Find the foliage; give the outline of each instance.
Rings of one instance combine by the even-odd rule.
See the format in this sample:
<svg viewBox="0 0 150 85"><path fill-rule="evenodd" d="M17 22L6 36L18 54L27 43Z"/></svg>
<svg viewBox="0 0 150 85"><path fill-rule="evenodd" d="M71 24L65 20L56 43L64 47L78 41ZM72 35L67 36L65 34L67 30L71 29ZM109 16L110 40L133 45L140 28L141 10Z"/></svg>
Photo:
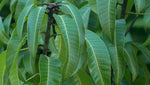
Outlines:
<svg viewBox="0 0 150 85"><path fill-rule="evenodd" d="M150 67L150 41L149 32L150 24L149 26L150 18L150 0L1 0L0 3L0 85L68 85L150 85L150 75L149 71ZM53 2L62 2L57 4Z"/></svg>

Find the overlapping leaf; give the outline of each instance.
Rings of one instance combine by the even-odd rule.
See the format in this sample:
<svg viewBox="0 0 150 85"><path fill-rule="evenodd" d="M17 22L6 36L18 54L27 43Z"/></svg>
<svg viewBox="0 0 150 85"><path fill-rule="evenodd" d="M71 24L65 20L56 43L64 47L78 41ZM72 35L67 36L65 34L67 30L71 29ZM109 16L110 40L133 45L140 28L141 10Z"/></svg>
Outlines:
<svg viewBox="0 0 150 85"><path fill-rule="evenodd" d="M144 0L135 0L135 4L136 12L140 13L143 9L145 7L146 1Z"/></svg>
<svg viewBox="0 0 150 85"><path fill-rule="evenodd" d="M125 31L125 20L123 19L119 20L117 20L116 28L114 36L115 38L114 37L115 41L115 47L110 48L110 52L112 57L112 65L114 70L115 80L116 85L120 85L119 84L122 79L124 75L125 70L123 69L125 69L124 58L124 47L125 39L124 35Z"/></svg>
<svg viewBox="0 0 150 85"><path fill-rule="evenodd" d="M0 11L2 9L4 5L9 1L7 0L1 0L0 5Z"/></svg>
<svg viewBox="0 0 150 85"><path fill-rule="evenodd" d="M125 53L124 59L125 59L129 69L132 74L132 80L134 81L136 78L138 74L138 65L137 60L134 54L133 53L131 46L132 45L126 45L126 48L124 49Z"/></svg>
<svg viewBox="0 0 150 85"><path fill-rule="evenodd" d="M102 40L98 37L99 36L90 31L86 30L86 40L88 51L88 65L90 73L96 85L110 85L111 83L111 62L110 58L109 53L106 46Z"/></svg>
<svg viewBox="0 0 150 85"><path fill-rule="evenodd" d="M31 11L29 15L28 22L27 20L28 32L28 44L30 53L33 58L35 58L37 52L38 42L38 35L41 23L45 12L46 6L42 7L36 7L33 9Z"/></svg>
<svg viewBox="0 0 150 85"><path fill-rule="evenodd" d="M60 85L61 77L62 79L61 72L61 62L55 57L50 57L42 55L41 54L40 59L39 63L40 61L39 65L40 77L40 85L52 85L50 84L55 85Z"/></svg>
<svg viewBox="0 0 150 85"><path fill-rule="evenodd" d="M4 43L5 44L7 44L9 39L8 35L5 33L5 31L3 23L1 17L0 18L0 41Z"/></svg>
<svg viewBox="0 0 150 85"><path fill-rule="evenodd" d="M55 15L55 18L58 25L61 29L62 34L64 38L64 40L67 46L67 62L65 66L65 68L63 72L64 72L63 75L64 75L64 79L69 78L76 69L77 68L80 57L79 56L79 51L80 47L78 46L80 46L79 37L79 33L78 29L79 29L75 23L75 21L71 18L68 16L64 15L60 16L62 15Z"/></svg>
<svg viewBox="0 0 150 85"><path fill-rule="evenodd" d="M21 40L22 36L23 26L27 16L30 10L33 5L33 4L30 5L24 8L19 17L17 23L17 33Z"/></svg>
<svg viewBox="0 0 150 85"><path fill-rule="evenodd" d="M87 28L90 14L91 9L90 9L89 5L87 5L83 6L80 10L80 14L81 13L83 19L84 27Z"/></svg>
<svg viewBox="0 0 150 85"><path fill-rule="evenodd" d="M74 74L81 68L81 64L79 64L83 61L81 60L83 56L84 57L82 54L82 52L84 48L82 46L84 45L85 39L85 31L83 22L82 17L77 7L76 7L68 2L65 2L69 4L64 4L61 8L61 10L68 14L72 16L73 20L74 20L77 27L77 31L78 31L77 35L79 36L79 45L78 43L79 47L77 54L78 53L77 55L79 59L78 61L77 59L78 65L78 66L76 70L75 72L74 70Z"/></svg>
<svg viewBox="0 0 150 85"><path fill-rule="evenodd" d="M4 52L0 54L0 85L1 85L5 84L3 83L4 79L4 75L6 68L6 51L4 51Z"/></svg>

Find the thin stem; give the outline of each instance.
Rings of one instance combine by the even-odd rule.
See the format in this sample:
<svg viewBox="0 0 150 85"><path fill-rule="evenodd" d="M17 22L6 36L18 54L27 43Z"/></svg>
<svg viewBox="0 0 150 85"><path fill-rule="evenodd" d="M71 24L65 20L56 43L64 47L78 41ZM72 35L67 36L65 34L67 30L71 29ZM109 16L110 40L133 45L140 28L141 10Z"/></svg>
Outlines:
<svg viewBox="0 0 150 85"><path fill-rule="evenodd" d="M138 13L130 12L126 12L126 14L130 14L137 15L150 15L150 13Z"/></svg>
<svg viewBox="0 0 150 85"><path fill-rule="evenodd" d="M37 73L36 74L32 76L26 80L25 79L26 82L32 79L38 75L39 75L41 74Z"/></svg>
<svg viewBox="0 0 150 85"><path fill-rule="evenodd" d="M123 4L122 5L121 18L120 16L121 19L125 18L126 13L126 9L128 0L124 0Z"/></svg>
<svg viewBox="0 0 150 85"><path fill-rule="evenodd" d="M20 49L20 51L24 51L30 49L28 48L22 48L24 49Z"/></svg>
<svg viewBox="0 0 150 85"><path fill-rule="evenodd" d="M133 26L138 17L139 16L135 16L135 17L132 22L128 29L127 30L125 34L125 36L126 36Z"/></svg>

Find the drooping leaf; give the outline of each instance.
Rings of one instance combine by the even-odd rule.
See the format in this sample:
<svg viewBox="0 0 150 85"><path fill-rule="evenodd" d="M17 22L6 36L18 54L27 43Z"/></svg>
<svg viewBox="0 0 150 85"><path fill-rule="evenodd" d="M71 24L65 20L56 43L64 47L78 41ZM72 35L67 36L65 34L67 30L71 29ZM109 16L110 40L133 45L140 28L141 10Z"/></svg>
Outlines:
<svg viewBox="0 0 150 85"><path fill-rule="evenodd" d="M46 6L42 7L36 7L33 9L31 11L29 15L29 17L27 23L27 27L28 25L27 29L28 33L27 32L28 36L28 43L29 51L32 57L35 58L37 52L38 42L38 35L41 23L45 12Z"/></svg>
<svg viewBox="0 0 150 85"><path fill-rule="evenodd" d="M33 5L33 4L30 5L24 8L19 17L17 23L17 33L21 40L22 37L23 27L23 26L27 16L30 10Z"/></svg>
<svg viewBox="0 0 150 85"><path fill-rule="evenodd" d="M61 77L62 79L61 72L61 62L55 57L50 57L42 55L41 54L40 59L39 63L40 61L39 65L40 77L40 85L52 85L50 84L55 85L60 85Z"/></svg>
<svg viewBox="0 0 150 85"><path fill-rule="evenodd" d="M97 35L90 31L86 30L86 40L88 51L88 67L91 75L96 85L110 85L111 83L111 62L110 58L109 53L105 44Z"/></svg>
<svg viewBox="0 0 150 85"><path fill-rule="evenodd" d="M150 62L150 55L149 57L150 53L150 50L147 48L137 43L132 43L134 46L138 48L138 50L140 50L147 60Z"/></svg>
<svg viewBox="0 0 150 85"><path fill-rule="evenodd" d="M63 69L67 60L67 47L65 43L64 39L62 35L58 35L55 40L55 44L56 48L58 51L57 59L58 57L61 62L61 65L62 69ZM62 34L61 30L58 26L56 30L56 31L58 34Z"/></svg>
<svg viewBox="0 0 150 85"><path fill-rule="evenodd" d="M13 35L8 43L6 56L7 70L9 73L9 78L12 85L19 85L18 68L18 58L19 52L21 48L26 40L26 36L21 40L19 40L19 37L15 35L15 30L13 33L14 35Z"/></svg>
<svg viewBox="0 0 150 85"><path fill-rule="evenodd" d="M98 14L97 1L98 0L88 0L88 3L91 8L91 10L95 12L97 14Z"/></svg>
<svg viewBox="0 0 150 85"><path fill-rule="evenodd" d="M140 13L143 9L145 7L146 1L144 0L134 0L135 2L135 4L136 12Z"/></svg>
<svg viewBox="0 0 150 85"><path fill-rule="evenodd" d="M4 43L4 44L8 44L7 43L9 39L8 35L5 33L5 31L3 23L1 17L0 18L0 41Z"/></svg>
<svg viewBox="0 0 150 85"><path fill-rule="evenodd" d="M83 6L80 10L80 14L81 13L83 19L84 27L87 28L90 14L91 9L90 9L89 5L87 5Z"/></svg>
<svg viewBox="0 0 150 85"><path fill-rule="evenodd" d="M104 32L104 33L108 39L112 42L114 38L115 23L116 17L116 0L97 0L97 4L96 4L98 8L98 15L102 29Z"/></svg>
<svg viewBox="0 0 150 85"><path fill-rule="evenodd" d="M78 8L68 2L65 2L69 4L64 4L61 8L61 10L68 14L72 16L73 20L74 20L77 27L78 34L77 34L79 37L79 49L77 53L78 53L77 56L81 59L79 59L77 68L76 69L73 74L74 74L81 68L81 64L82 60L81 62L82 57L85 57L83 56L82 55L82 51L84 50L82 46L84 45L85 39L85 30L82 17Z"/></svg>
<svg viewBox="0 0 150 85"><path fill-rule="evenodd" d="M33 4L34 0L18 0L17 3L15 11L15 13L14 17L16 21L17 21L20 14L23 10L24 8L32 4ZM26 12L28 13L27 9ZM26 13L24 14L26 15ZM25 16L25 17L26 17L27 16Z"/></svg>
<svg viewBox="0 0 150 85"><path fill-rule="evenodd" d="M114 35L115 39L114 37L115 43L115 47L112 47L110 50L110 51L112 58L112 65L114 72L115 81L116 85L119 85L121 80L122 80L122 79L124 75L125 70L123 69L125 69L124 58L124 47L125 39L124 35L125 31L125 20L123 19L119 20L117 20L116 25L116 29Z"/></svg>
<svg viewBox="0 0 150 85"><path fill-rule="evenodd" d="M6 51L4 51L4 52L0 54L0 85L1 85L5 84L3 83L4 79L4 75L6 68Z"/></svg>
<svg viewBox="0 0 150 85"><path fill-rule="evenodd" d="M0 11L2 9L4 5L9 1L7 0L1 0L0 5Z"/></svg>
<svg viewBox="0 0 150 85"><path fill-rule="evenodd" d="M12 14L9 14L4 21L4 25L6 33L9 34L9 31L12 18Z"/></svg>
<svg viewBox="0 0 150 85"><path fill-rule="evenodd" d="M132 80L134 81L136 78L138 74L138 66L137 59L133 53L131 46L132 45L128 45L127 43L125 50L124 48L125 54L124 58L127 64L129 69L132 74Z"/></svg>
<svg viewBox="0 0 150 85"><path fill-rule="evenodd" d="M61 29L62 34L64 38L64 40L67 46L67 62L66 64L63 73L64 71L63 75L63 79L67 79L68 78L74 73L78 66L79 58L80 60L79 51L80 46L79 43L80 45L79 37L79 33L78 29L79 29L75 23L75 21L71 18L68 16L64 15L60 16L62 15L56 15L54 16L58 25Z"/></svg>

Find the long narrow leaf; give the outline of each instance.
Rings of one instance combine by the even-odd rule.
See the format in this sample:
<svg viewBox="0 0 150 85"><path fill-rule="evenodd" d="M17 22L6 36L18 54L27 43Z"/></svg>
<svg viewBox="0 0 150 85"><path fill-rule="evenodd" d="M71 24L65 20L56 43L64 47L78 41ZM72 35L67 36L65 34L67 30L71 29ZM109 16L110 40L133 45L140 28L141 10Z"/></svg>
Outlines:
<svg viewBox="0 0 150 85"><path fill-rule="evenodd" d="M2 9L4 5L9 1L7 0L1 0L0 5L0 11Z"/></svg>
<svg viewBox="0 0 150 85"><path fill-rule="evenodd" d="M114 70L115 80L116 85L120 85L119 84L122 79L124 75L125 70L123 69L125 69L124 58L124 47L125 39L124 35L125 31L125 20L123 19L119 20L117 20L116 24L117 23L115 32L114 37L115 35L115 48L110 50L114 50L111 52L112 54L111 53L112 57L112 65Z"/></svg>
<svg viewBox="0 0 150 85"><path fill-rule="evenodd" d="M92 32L87 30L86 33L86 40L88 51L88 65L90 72L91 75L96 85L110 85L111 83L111 62L110 58L109 53L106 46L102 40L97 36L99 35L97 35Z"/></svg>
<svg viewBox="0 0 150 85"><path fill-rule="evenodd" d="M140 13L143 9L145 7L146 1L144 0L134 0L135 2L135 4L136 12Z"/></svg>
<svg viewBox="0 0 150 85"><path fill-rule="evenodd" d="M31 10L30 14L29 15L28 22L27 20L28 32L28 41L29 51L32 57L35 58L37 52L38 42L38 36L41 23L45 12L46 6L42 7L37 7Z"/></svg>
<svg viewBox="0 0 150 85"><path fill-rule="evenodd" d="M19 17L17 23L17 33L21 40L22 36L23 27L26 17L30 10L33 5L32 3L31 5L30 5L25 8L24 8Z"/></svg>
<svg viewBox="0 0 150 85"><path fill-rule="evenodd" d="M79 45L80 47L79 43L80 45L79 40L79 32L77 26L78 25L76 25L74 20L68 16L64 15L60 16L61 15L55 15L55 18L58 25L61 29L61 31L68 49L67 52L68 53L67 56L67 62L65 66L65 68L63 72L64 72L63 74L63 76L64 74L63 79L69 78L75 71L78 65L79 59L80 59L79 54L79 49L80 49Z"/></svg>
<svg viewBox="0 0 150 85"><path fill-rule="evenodd" d="M60 85L61 77L61 62L55 57L50 57L42 55L40 57L39 72L40 70L40 85Z"/></svg>
<svg viewBox="0 0 150 85"><path fill-rule="evenodd" d="M3 83L4 79L4 75L6 67L6 51L4 51L4 52L0 54L0 85L1 85L5 84Z"/></svg>
<svg viewBox="0 0 150 85"><path fill-rule="evenodd" d="M102 29L107 37L110 41L113 41L114 37L115 24L116 16L116 0L95 0L97 1L98 13L99 18L101 25Z"/></svg>

